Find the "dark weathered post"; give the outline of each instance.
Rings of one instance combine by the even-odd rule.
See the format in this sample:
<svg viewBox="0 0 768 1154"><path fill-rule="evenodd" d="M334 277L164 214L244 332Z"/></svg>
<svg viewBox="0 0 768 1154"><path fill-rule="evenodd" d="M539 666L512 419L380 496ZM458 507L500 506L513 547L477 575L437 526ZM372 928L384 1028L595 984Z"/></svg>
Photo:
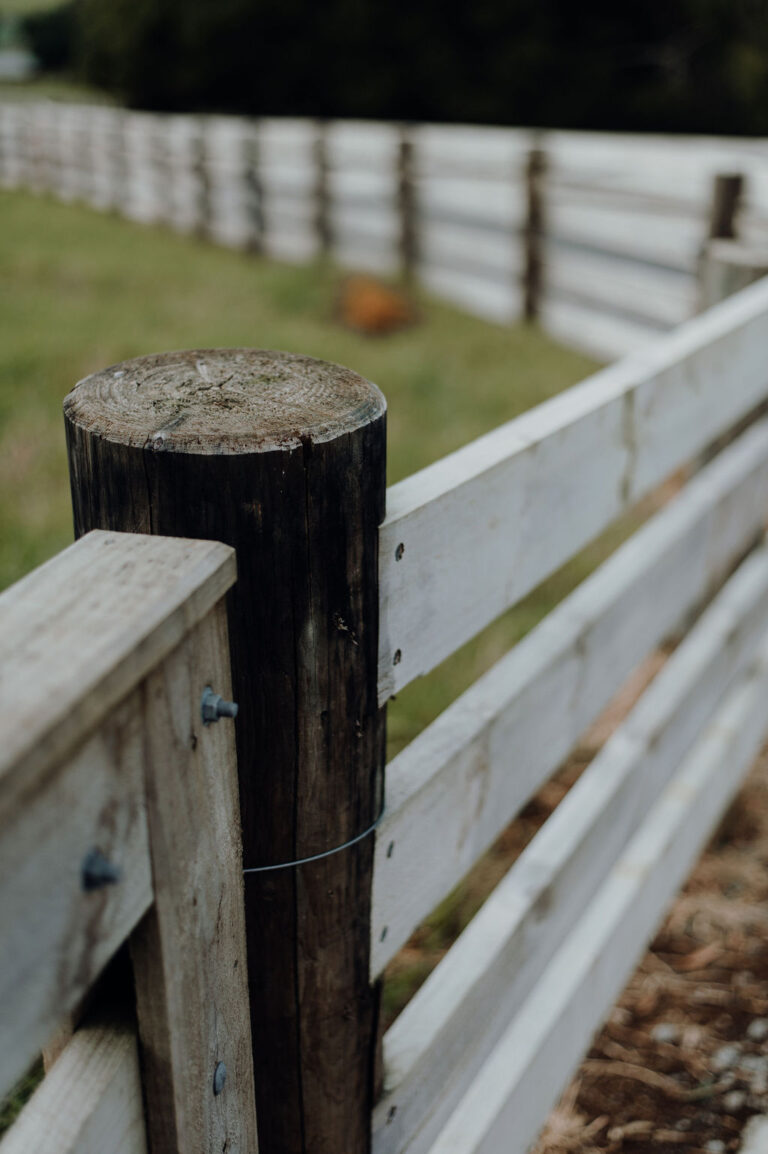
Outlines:
<svg viewBox="0 0 768 1154"><path fill-rule="evenodd" d="M236 725L245 867L282 867L246 875L245 895L260 1154L359 1154L369 1148L378 996L368 980L372 837L303 865L281 865L336 849L372 827L382 804L385 717L377 707L378 533L385 500L385 400L374 385L342 367L299 356L254 350L213 350L160 355L118 364L81 382L64 402L76 533L99 527L221 540L237 549L238 580L228 603L234 690L240 709Z"/></svg>
<svg viewBox="0 0 768 1154"><path fill-rule="evenodd" d="M315 133L313 141L314 179L314 220L320 256L327 257L332 250L333 238L331 203L330 171L328 153L327 126L325 121L318 120L315 125Z"/></svg>
<svg viewBox="0 0 768 1154"><path fill-rule="evenodd" d="M544 186L546 171L546 154L543 149L536 147L529 151L526 164L526 217L524 229L523 310L526 321L533 322L539 318L543 285L543 254L545 219Z"/></svg>
<svg viewBox="0 0 768 1154"><path fill-rule="evenodd" d="M399 241L401 272L405 280L410 281L414 276L418 259L418 219L416 198L414 144L407 130L402 130L399 143L397 181L397 198L400 236Z"/></svg>

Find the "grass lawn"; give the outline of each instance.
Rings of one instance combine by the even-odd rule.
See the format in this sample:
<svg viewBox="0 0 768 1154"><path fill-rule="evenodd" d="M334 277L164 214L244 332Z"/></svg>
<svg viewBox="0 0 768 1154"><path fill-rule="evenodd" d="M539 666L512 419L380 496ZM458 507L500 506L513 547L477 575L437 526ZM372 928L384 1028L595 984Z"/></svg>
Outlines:
<svg viewBox="0 0 768 1154"><path fill-rule="evenodd" d="M420 299L420 324L389 337L367 338L345 330L333 319L340 274L326 267L300 268L273 263L27 194L0 192L0 589L64 547L72 539L61 402L74 383L88 373L130 356L187 347L252 345L290 350L344 363L379 384L389 401L389 480L396 481L586 376L595 363L552 342L533 327L489 325L429 298ZM427 678L408 687L389 708L390 755L396 752L569 591L627 533L627 521L587 550ZM451 939L481 901L476 887L451 897L431 919L434 948ZM387 987L385 1012L390 1016L425 976L423 964L399 970Z"/></svg>

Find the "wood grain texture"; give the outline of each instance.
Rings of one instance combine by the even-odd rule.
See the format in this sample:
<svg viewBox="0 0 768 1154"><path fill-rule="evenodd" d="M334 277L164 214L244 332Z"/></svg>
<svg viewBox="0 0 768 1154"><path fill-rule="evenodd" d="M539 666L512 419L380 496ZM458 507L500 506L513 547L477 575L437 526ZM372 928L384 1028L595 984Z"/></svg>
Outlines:
<svg viewBox="0 0 768 1154"><path fill-rule="evenodd" d="M136 689L115 709L83 746L66 760L47 765L45 776L13 777L14 790L4 788L10 779L0 777L0 1017L4 1042L0 1050L0 1094L4 1094L24 1072L83 996L153 901L144 798L142 710L141 692ZM82 878L83 860L96 846L121 872L121 881L99 890L85 893Z"/></svg>
<svg viewBox="0 0 768 1154"><path fill-rule="evenodd" d="M237 734L245 867L272 864L324 851L363 831L377 817L382 797L384 718L376 702L378 524L383 516L385 402L377 389L347 370L288 355L218 351L130 362L79 385L65 405L77 532L99 525L223 540L237 549L238 581L228 603L234 694L241 706ZM364 1151L369 1143L377 995L369 983L371 838L350 850L302 868L247 877L245 904L260 1146L268 1154L337 1154L340 1148Z"/></svg>
<svg viewBox="0 0 768 1154"><path fill-rule="evenodd" d="M553 952L578 919L638 826L710 719L723 694L753 659L768 622L768 549L762 546L742 564L663 668L642 698L543 826L478 913L384 1037L385 1094L373 1114L376 1154L391 1154L409 1144L410 1154L425 1150L510 1019L522 1008Z"/></svg>
<svg viewBox="0 0 768 1154"><path fill-rule="evenodd" d="M386 518L380 533L381 622L378 694L382 702L418 675L426 673L549 575L654 486L755 406L768 393L768 370L763 353L768 336L768 284L756 284L685 325L656 344L517 418L389 489Z"/></svg>
<svg viewBox="0 0 768 1154"><path fill-rule="evenodd" d="M760 421L723 452L528 635L399 754L387 768L385 817L377 832L374 865L371 965L373 976L379 974L422 920L445 898L539 786L550 776L642 658L683 624L693 609L702 604L756 539L768 509L768 422Z"/></svg>
<svg viewBox="0 0 768 1154"><path fill-rule="evenodd" d="M763 636L757 659L715 712L702 735L639 828L577 926L552 959L524 1007L505 1032L467 1093L454 1103L453 1115L430 1149L430 1154L523 1154L540 1129L603 1018L615 1000L675 892L682 883L768 734L768 721L764 707L768 684L768 646Z"/></svg>
<svg viewBox="0 0 768 1154"><path fill-rule="evenodd" d="M72 750L223 595L235 579L234 554L224 546L203 542L138 538L112 532L94 532L0 594L0 807L10 811L17 791L29 792L35 779Z"/></svg>
<svg viewBox="0 0 768 1154"><path fill-rule="evenodd" d="M200 714L201 694L208 684L227 700L231 693L225 605L221 602L147 679L145 693L146 789L155 902L131 940L136 988L149 1147L152 1154L228 1151L232 1154L255 1154L257 1142L243 907L243 887L234 727L228 719L204 727ZM214 1074L220 1061L226 1066L226 1079L222 1092L214 1093Z"/></svg>
<svg viewBox="0 0 768 1154"><path fill-rule="evenodd" d="M147 1154L144 1124L144 1112L135 1029L126 1023L105 1021L78 1030L0 1144L0 1154L141 1154Z"/></svg>

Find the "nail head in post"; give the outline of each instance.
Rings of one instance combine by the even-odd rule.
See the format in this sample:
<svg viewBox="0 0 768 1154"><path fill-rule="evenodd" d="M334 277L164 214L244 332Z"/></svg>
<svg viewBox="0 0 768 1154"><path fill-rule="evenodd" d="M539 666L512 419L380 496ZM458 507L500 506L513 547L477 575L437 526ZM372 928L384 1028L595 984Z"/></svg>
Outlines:
<svg viewBox="0 0 768 1154"><path fill-rule="evenodd" d="M220 695L216 694L210 686L206 686L203 692L201 700L201 713L203 724L206 726L224 717L235 719L238 713L238 707L236 703L224 700Z"/></svg>
<svg viewBox="0 0 768 1154"><path fill-rule="evenodd" d="M116 883L121 880L121 870L108 859L98 847L94 847L88 852L83 860L81 870L82 887L84 891L91 892Z"/></svg>
<svg viewBox="0 0 768 1154"><path fill-rule="evenodd" d="M213 1082L213 1092L216 1097L223 1091L227 1075L227 1070L224 1061L219 1061L215 1068Z"/></svg>

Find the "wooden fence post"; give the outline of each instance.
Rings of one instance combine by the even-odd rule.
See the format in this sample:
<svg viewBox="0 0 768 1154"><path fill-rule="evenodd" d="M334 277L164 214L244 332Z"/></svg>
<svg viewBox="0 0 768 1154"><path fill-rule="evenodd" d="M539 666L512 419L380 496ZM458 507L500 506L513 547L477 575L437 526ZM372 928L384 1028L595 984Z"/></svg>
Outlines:
<svg viewBox="0 0 768 1154"><path fill-rule="evenodd" d="M399 241L401 272L405 280L410 281L414 276L418 259L418 221L415 179L414 143L407 131L402 129L399 143L397 181L397 199L399 219Z"/></svg>
<svg viewBox="0 0 768 1154"><path fill-rule="evenodd" d="M736 237L736 219L741 203L745 182L743 173L718 174L714 177L708 227L708 239Z"/></svg>
<svg viewBox="0 0 768 1154"><path fill-rule="evenodd" d="M76 153L77 175L77 190L76 199L81 203L87 205L91 203L93 186L93 143L90 122L87 111L84 107L78 116Z"/></svg>
<svg viewBox="0 0 768 1154"><path fill-rule="evenodd" d="M195 230L197 237L206 238L210 236L211 228L211 194L207 140L207 122L202 117L199 122L199 127L192 144L192 174L197 186L196 207L196 221Z"/></svg>
<svg viewBox="0 0 768 1154"><path fill-rule="evenodd" d="M546 174L546 152L538 147L534 147L528 153L526 165L526 217L523 240L524 246L523 292L524 300L523 312L526 321L535 322L540 314L543 285L543 247L545 222L544 185Z"/></svg>
<svg viewBox="0 0 768 1154"><path fill-rule="evenodd" d="M130 154L130 137L128 125L128 118L130 114L118 109L118 120L115 135L114 171L115 179L115 211L120 215L128 215L133 195L133 173Z"/></svg>
<svg viewBox="0 0 768 1154"><path fill-rule="evenodd" d="M327 140L327 126L325 121L317 120L314 125L315 133L312 144L314 167L314 221L319 253L323 258L330 254L333 243L333 232L331 216L331 197Z"/></svg>
<svg viewBox="0 0 768 1154"><path fill-rule="evenodd" d="M371 828L382 806L385 716L377 706L378 596L378 531L385 500L385 400L374 385L343 368L299 356L250 350L214 350L147 357L115 366L80 383L64 402L76 533L99 527L222 540L237 550L238 581L228 601L234 694L241 707L236 726L245 867L269 867L333 850ZM246 874L245 905L260 1154L336 1154L369 1150L379 992L368 980L373 836L365 836L354 845L306 864Z"/></svg>
<svg viewBox="0 0 768 1154"><path fill-rule="evenodd" d="M245 133L242 142L242 176L244 187L245 212L247 223L246 250L255 254L261 253L264 247L265 227L264 199L260 168L260 146L258 124L254 122L246 122Z"/></svg>
<svg viewBox="0 0 768 1154"><path fill-rule="evenodd" d="M153 205L156 222L173 227L175 215L174 211L175 199L174 193L175 169L172 158L171 123L169 118L158 114L152 117L148 125L149 143L153 186Z"/></svg>

